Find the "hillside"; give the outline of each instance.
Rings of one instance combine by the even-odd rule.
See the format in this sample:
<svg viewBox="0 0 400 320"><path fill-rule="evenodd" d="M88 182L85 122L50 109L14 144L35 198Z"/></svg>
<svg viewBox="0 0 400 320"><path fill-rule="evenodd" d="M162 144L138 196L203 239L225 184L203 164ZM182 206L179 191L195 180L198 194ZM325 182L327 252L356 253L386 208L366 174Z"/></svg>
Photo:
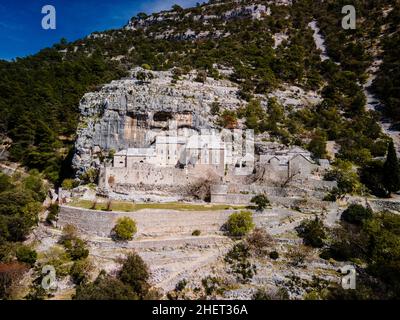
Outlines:
<svg viewBox="0 0 400 320"><path fill-rule="evenodd" d="M213 1L194 8L184 9L177 7L173 10L147 16L142 13L135 17L122 29L92 34L86 38L72 43L63 41L33 56L13 62L1 61L0 70L2 80L0 106L1 131L13 140L9 159L19 161L26 166L44 171L50 179L56 182L60 177L59 172L65 158L69 164L68 152L71 148L79 117L78 103L83 94L97 86L122 77L131 67L145 65L154 70L166 70L176 68L178 74L185 74L192 70L204 71L213 78L226 77L240 86L239 97L249 101L257 94L265 95L283 87L294 85L307 90L314 90L321 93L323 100L318 107L287 112L287 117L257 130L266 131L287 143L295 141L306 145L311 138L316 137L323 140L334 140L341 145L340 157L364 164L370 156L382 156L386 147L380 139L379 128L374 124L376 117L363 111L365 100L359 81L365 81L365 72L372 59L365 45L375 35L371 32L387 22L374 18L383 8L388 6L388 1L360 1L356 3L361 13L359 19L362 25L357 31L346 32L340 28L340 4L335 1L318 2L308 1L295 1L292 6L290 1ZM313 38L314 32L309 26L314 17L326 39L328 53L331 59L321 60ZM232 73L220 74L215 66L231 69ZM382 76L390 61L390 52L382 68ZM386 18L395 21L396 17L393 12ZM391 101L397 97L384 96ZM355 135L354 128L360 128ZM383 81L380 75L378 84Z"/></svg>
<svg viewBox="0 0 400 320"><path fill-rule="evenodd" d="M21 268L18 277L31 270L22 297L33 299L50 298L32 278L38 275L33 266L56 263L62 282L54 297L70 299L75 291L80 298L102 296L101 288L116 288L123 298L152 299L152 291L134 292L115 274L121 263L121 257L135 248L149 265L152 285L162 290L165 297L176 299L213 297L233 299L277 299L396 298L399 294L398 268L399 264L398 244L400 169L396 153L400 152L399 66L398 55L400 2L391 0L316 1L306 0L212 0L187 10L176 5L170 10L148 15L140 13L130 19L123 28L90 34L86 38L71 42L64 40L31 56L10 62L0 60L0 163L4 174L0 173L0 267ZM205 179L196 184L179 185L176 180L189 181L189 161L147 172L150 163L139 162L145 173L144 178L126 173L129 148L156 150L158 136L166 135L172 120L176 121L178 131L197 132L203 129L254 129L257 163L247 176L235 178L236 164L222 168L219 180ZM340 275L336 270L348 260L357 264L362 291L344 292L337 285ZM227 219L242 209L242 221L249 215L257 228L240 240L225 230ZM138 222L136 236L125 242L117 242L114 233L116 218L130 216ZM262 152L272 145L278 155L288 168L283 180L275 181L268 174L272 158ZM343 30L341 7L353 3L357 10L357 30ZM294 149L310 171L301 179L291 175L289 153ZM100 184L101 168L103 185L113 185L119 176L123 187L106 194ZM205 203L214 195L225 197L233 202ZM121 168L111 168L115 154L121 150ZM261 290L266 284L269 289L285 289L271 295ZM263 203L261 208L249 204L256 198ZM0 297L12 296L4 289ZM121 171L118 177L106 173ZM70 230L71 222L80 230ZM178 171L188 176L181 180ZM60 186L59 196L53 191Z"/></svg>

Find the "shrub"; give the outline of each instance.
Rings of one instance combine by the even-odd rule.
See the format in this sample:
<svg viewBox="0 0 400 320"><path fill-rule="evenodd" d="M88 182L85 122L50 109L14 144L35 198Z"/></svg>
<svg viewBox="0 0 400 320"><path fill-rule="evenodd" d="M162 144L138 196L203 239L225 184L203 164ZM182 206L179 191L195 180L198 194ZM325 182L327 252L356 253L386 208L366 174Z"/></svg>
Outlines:
<svg viewBox="0 0 400 320"><path fill-rule="evenodd" d="M31 266L33 266L35 263L37 259L37 252L34 250L33 250L27 246L23 245L22 245L17 249L16 254L17 260L20 262L25 263Z"/></svg>
<svg viewBox="0 0 400 320"><path fill-rule="evenodd" d="M220 116L218 120L218 125L228 129L234 129L237 127L238 123L238 119L236 114L235 111L233 111L225 109Z"/></svg>
<svg viewBox="0 0 400 320"><path fill-rule="evenodd" d="M289 295L286 289L284 288L279 288L279 289L272 291L268 292L264 289L258 289L254 294L252 298L252 300L289 300Z"/></svg>
<svg viewBox="0 0 400 320"><path fill-rule="evenodd" d="M56 270L56 274L61 277L66 276L68 275L71 267L71 260L65 249L59 246L55 246L50 248L50 249L43 253L44 256L41 260L41 265L53 265Z"/></svg>
<svg viewBox="0 0 400 320"><path fill-rule="evenodd" d="M226 224L226 228L230 236L239 237L241 237L245 235L251 230L254 228L253 218L252 217L252 213L248 211L242 211L238 213L233 213L229 218Z"/></svg>
<svg viewBox="0 0 400 320"><path fill-rule="evenodd" d="M249 249L259 256L264 256L266 253L266 248L267 248L272 245L274 241L272 237L263 229L259 228L256 228L252 233L247 236L246 241L249 247Z"/></svg>
<svg viewBox="0 0 400 320"><path fill-rule="evenodd" d="M289 262L292 266L299 267L303 265L306 261L310 254L310 251L309 247L304 246L301 246L297 247L291 247L287 253L286 255L289 260Z"/></svg>
<svg viewBox="0 0 400 320"><path fill-rule="evenodd" d="M177 283L175 287L175 291L183 291L186 287L188 283L186 279L183 279L181 280Z"/></svg>
<svg viewBox="0 0 400 320"><path fill-rule="evenodd" d="M311 246L315 248L319 248L323 247L326 236L326 229L324 226L322 221L317 217L313 220L303 221L296 229L298 235L302 238L305 245Z"/></svg>
<svg viewBox="0 0 400 320"><path fill-rule="evenodd" d="M271 300L270 296L265 289L258 289L254 294L253 293L252 300Z"/></svg>
<svg viewBox="0 0 400 320"><path fill-rule="evenodd" d="M84 183L88 184L95 183L95 184L98 182L99 172L98 170L94 168L90 168L83 174L82 174L80 178L84 181Z"/></svg>
<svg viewBox="0 0 400 320"><path fill-rule="evenodd" d="M69 258L75 261L87 258L89 254L89 251L86 246L86 242L79 238L75 226L71 225L66 225L63 230L63 233L60 239L59 243L63 245Z"/></svg>
<svg viewBox="0 0 400 320"><path fill-rule="evenodd" d="M72 298L75 300L138 300L139 298L132 290L132 288L128 285L123 283L123 282L108 275L100 274L98 278L92 283L88 284L82 284L77 287L75 296Z"/></svg>
<svg viewBox="0 0 400 320"><path fill-rule="evenodd" d="M194 230L192 234L192 236L200 236L201 235L201 231L199 230Z"/></svg>
<svg viewBox="0 0 400 320"><path fill-rule="evenodd" d="M69 257L74 261L83 259L87 258L89 254L89 250L86 248L86 244L82 239L77 238L70 240L65 240L63 244Z"/></svg>
<svg viewBox="0 0 400 320"><path fill-rule="evenodd" d="M216 177L210 174L199 180L195 183L189 185L186 192L188 196L205 201L206 202L210 202L211 200L211 186L215 184L216 182Z"/></svg>
<svg viewBox="0 0 400 320"><path fill-rule="evenodd" d="M148 64L142 64L142 66L141 67L146 70L152 70L152 67Z"/></svg>
<svg viewBox="0 0 400 320"><path fill-rule="evenodd" d="M76 181L73 179L65 179L62 183L62 188L66 190L70 190L76 187L77 185Z"/></svg>
<svg viewBox="0 0 400 320"><path fill-rule="evenodd" d="M86 259L82 260L75 261L71 268L70 273L69 273L73 281L76 285L79 285L84 284L88 282L90 277L89 274L92 271L93 267L92 263L89 260Z"/></svg>
<svg viewBox="0 0 400 320"><path fill-rule="evenodd" d="M147 281L148 281L149 275L148 267L142 259L137 253L133 252L128 254L126 258L122 261L122 267L118 274L118 279L122 281L125 284L129 285L133 290L137 294L142 297L148 293L150 286Z"/></svg>
<svg viewBox="0 0 400 320"><path fill-rule="evenodd" d="M208 276L204 278L201 281L205 291L206 295L209 296L219 291L219 287L221 284L221 279L216 277Z"/></svg>
<svg viewBox="0 0 400 320"><path fill-rule="evenodd" d="M59 212L60 209L58 204L51 204L48 209L48 214L46 220L49 223L51 223L57 220Z"/></svg>
<svg viewBox="0 0 400 320"><path fill-rule="evenodd" d="M216 101L212 103L211 108L210 110L212 115L218 115L220 112L220 106L219 102Z"/></svg>
<svg viewBox="0 0 400 320"><path fill-rule="evenodd" d="M346 194L359 194L363 193L365 188L361 183L358 175L351 162L347 161L339 160L339 159L334 163L335 167L330 171L325 174L324 179L328 181L337 181L338 187L335 193L337 198L338 198Z"/></svg>
<svg viewBox="0 0 400 320"><path fill-rule="evenodd" d="M262 211L267 207L270 203L269 199L263 194L261 194L256 196L251 199L251 203L254 203L256 206L256 210L261 212Z"/></svg>
<svg viewBox="0 0 400 320"><path fill-rule="evenodd" d="M130 218L128 217L119 218L113 230L113 238L118 241L127 241L132 240L134 235L136 234L137 230L136 222Z"/></svg>
<svg viewBox="0 0 400 320"><path fill-rule="evenodd" d="M279 257L279 253L276 251L272 251L271 253L270 251L269 257L273 260L277 260Z"/></svg>
<svg viewBox="0 0 400 320"><path fill-rule="evenodd" d="M63 227L62 237L61 235L60 243L62 244L65 242L63 241L72 240L78 237L76 226L75 228L75 226L71 224L68 224Z"/></svg>
<svg viewBox="0 0 400 320"><path fill-rule="evenodd" d="M326 156L326 145L327 147L326 139L324 135L315 135L310 142L308 146L308 150L313 154L314 159L324 159Z"/></svg>
<svg viewBox="0 0 400 320"><path fill-rule="evenodd" d="M195 80L197 82L205 83L207 79L207 72L204 70L200 70L199 72L198 70L197 76Z"/></svg>
<svg viewBox="0 0 400 320"><path fill-rule="evenodd" d="M230 263L231 271L236 274L239 282L246 283L256 274L256 266L250 263L247 259L250 257L249 248L246 243L238 243L226 254L225 258L225 262Z"/></svg>
<svg viewBox="0 0 400 320"><path fill-rule="evenodd" d="M342 220L352 224L358 225L362 225L364 221L369 219L373 217L373 212L370 208L366 208L361 205L356 204L352 204L342 213L341 220Z"/></svg>

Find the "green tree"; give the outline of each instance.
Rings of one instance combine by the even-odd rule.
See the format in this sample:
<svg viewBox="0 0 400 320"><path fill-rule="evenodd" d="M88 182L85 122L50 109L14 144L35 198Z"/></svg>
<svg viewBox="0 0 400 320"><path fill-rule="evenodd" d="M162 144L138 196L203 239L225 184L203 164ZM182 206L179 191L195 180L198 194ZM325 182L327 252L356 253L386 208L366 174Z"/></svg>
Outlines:
<svg viewBox="0 0 400 320"><path fill-rule="evenodd" d="M365 221L371 218L373 214L373 212L370 208L366 208L361 205L355 204L351 204L342 214L341 219L346 222L358 225L362 225L364 221Z"/></svg>
<svg viewBox="0 0 400 320"><path fill-rule="evenodd" d="M93 283L87 284L82 284L77 287L75 296L72 298L75 300L137 300L140 298L133 291L131 287L118 279L116 279L111 276L101 273L98 277Z"/></svg>
<svg viewBox="0 0 400 320"><path fill-rule="evenodd" d="M267 208L267 207L270 203L270 202L266 195L262 194L258 194L260 195L257 195L251 199L251 203L254 203L256 206L256 210L260 212Z"/></svg>
<svg viewBox="0 0 400 320"><path fill-rule="evenodd" d="M400 169L398 160L396 152L393 141L390 141L388 148L387 157L383 167L384 183L386 187L389 192L395 192L400 190Z"/></svg>
<svg viewBox="0 0 400 320"><path fill-rule="evenodd" d="M69 273L73 280L75 284L79 285L88 283L90 276L90 272L92 271L93 267L92 263L87 259L81 259L83 260L79 260L75 261L71 268Z"/></svg>
<svg viewBox="0 0 400 320"><path fill-rule="evenodd" d="M19 262L22 262L32 266L34 265L37 259L37 254L35 250L33 250L27 246L23 245L19 247L16 252L16 256Z"/></svg>
<svg viewBox="0 0 400 320"><path fill-rule="evenodd" d="M135 221L128 217L121 217L123 218L119 218L114 228L113 229L113 238L118 241L127 241L132 240L137 231L136 223Z"/></svg>
<svg viewBox="0 0 400 320"><path fill-rule="evenodd" d="M137 253L133 252L128 254L126 258L122 262L122 267L118 274L118 279L124 283L124 284L129 285L138 296L143 297L148 293L150 286L148 283L149 275L148 267L140 256Z"/></svg>
<svg viewBox="0 0 400 320"><path fill-rule="evenodd" d="M317 217L313 220L304 221L296 228L297 234L302 238L305 245L311 246L315 248L320 248L324 246L324 241L326 238L326 229L324 226L322 221Z"/></svg>
<svg viewBox="0 0 400 320"><path fill-rule="evenodd" d="M230 236L239 237L241 237L245 235L249 232L254 228L252 213L248 211L240 211L242 212L233 213L229 218L226 224L226 228Z"/></svg>
<svg viewBox="0 0 400 320"><path fill-rule="evenodd" d="M326 139L324 135L323 135L318 134L313 137L308 146L308 150L313 154L314 159L323 159L325 158L327 153L326 150L327 143Z"/></svg>

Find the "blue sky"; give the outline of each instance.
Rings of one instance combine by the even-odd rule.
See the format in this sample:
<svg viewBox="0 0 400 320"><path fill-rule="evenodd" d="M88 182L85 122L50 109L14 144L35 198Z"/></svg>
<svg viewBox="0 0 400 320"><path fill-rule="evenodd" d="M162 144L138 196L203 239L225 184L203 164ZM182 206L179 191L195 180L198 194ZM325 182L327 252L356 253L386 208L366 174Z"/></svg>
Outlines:
<svg viewBox="0 0 400 320"><path fill-rule="evenodd" d="M84 37L92 32L123 27L130 18L140 12L150 13L168 9L174 4L178 4L184 7L194 6L198 2L204 2L199 0L103 0L0 0L0 59L10 60L16 57L21 57L35 53L43 48L51 46L62 38L72 41ZM57 30L44 30L41 26L41 21L44 16L41 12L44 5L52 5L56 8Z"/></svg>

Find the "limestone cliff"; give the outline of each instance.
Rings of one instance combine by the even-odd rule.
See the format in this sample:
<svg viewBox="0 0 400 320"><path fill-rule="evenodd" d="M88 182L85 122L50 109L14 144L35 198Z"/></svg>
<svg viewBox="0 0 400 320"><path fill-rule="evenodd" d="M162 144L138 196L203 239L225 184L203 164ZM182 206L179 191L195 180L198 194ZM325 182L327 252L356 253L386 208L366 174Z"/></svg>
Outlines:
<svg viewBox="0 0 400 320"><path fill-rule="evenodd" d="M171 72L159 72L149 71L136 67L128 78L111 82L98 91L85 94L80 103L81 120L77 133L76 149L73 161L73 166L78 175L84 172L90 167L97 167L101 164L101 160L112 150L117 151L132 147L149 147L154 141L155 135L162 134L171 127L178 130L199 130L213 127L213 117L210 111L211 106L215 101L220 104L221 109L234 109L245 103L237 98L238 87L230 81L207 78L204 83L195 81L196 72L181 77L178 81Z"/></svg>

